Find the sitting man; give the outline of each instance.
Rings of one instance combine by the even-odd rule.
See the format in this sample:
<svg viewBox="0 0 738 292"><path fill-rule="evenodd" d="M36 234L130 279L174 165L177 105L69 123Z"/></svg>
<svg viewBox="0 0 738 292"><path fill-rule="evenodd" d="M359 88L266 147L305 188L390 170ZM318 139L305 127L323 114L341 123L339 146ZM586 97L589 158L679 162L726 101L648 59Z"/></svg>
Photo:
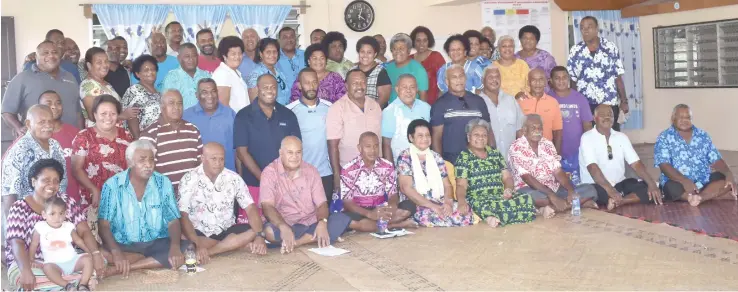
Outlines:
<svg viewBox="0 0 738 292"><path fill-rule="evenodd" d="M674 108L672 115L672 126L660 134L656 142L654 152L655 157L654 163L662 171L660 182L665 198L672 201L680 200L687 201L693 206L697 206L701 203L713 199L738 199L735 178L707 133L692 124L692 113L688 105L680 104ZM718 172L710 173L713 168Z"/></svg>
<svg viewBox="0 0 738 292"><path fill-rule="evenodd" d="M244 181L236 172L225 169L225 149L219 143L209 143L204 146L202 164L186 173L181 180L180 194L178 204L181 215L181 222L183 234L194 243L197 249L198 259L201 263L207 263L211 256L245 247L249 242L252 253L266 254L266 246L263 236L263 224L258 211ZM251 224L237 224L233 207L236 202L244 208Z"/></svg>
<svg viewBox="0 0 738 292"><path fill-rule="evenodd" d="M662 204L662 195L656 183L649 175L627 136L621 132L611 129L614 118L612 107L608 105L600 105L595 110L594 118L596 127L582 134L579 154L580 172L582 183L589 184L594 184L597 191L597 204L606 205L609 211L619 206L635 203L652 201L656 204ZM625 164L626 160L642 180L625 177Z"/></svg>
<svg viewBox="0 0 738 292"><path fill-rule="evenodd" d="M416 227L417 225L413 219L407 219L416 211L416 205L410 200L405 200L400 203L397 186L397 174L393 165L389 160L379 157L379 139L375 133L368 131L360 135L358 148L360 155L341 168L341 185L340 190L345 209L344 213L350 217L352 221L358 222L355 230L365 232L377 231L377 220L383 218L389 222L388 227L395 228ZM385 203L387 208L380 207Z"/></svg>
<svg viewBox="0 0 738 292"><path fill-rule="evenodd" d="M595 189L590 185L575 186L563 170L560 161L560 157L557 153L553 143L543 136L543 122L540 115L535 114L528 114L523 127L523 136L517 139L511 146L509 150L509 159L514 178L515 187L518 192L530 194L535 201L535 205L543 208L542 215L546 218L551 218L557 212L562 212L572 207L572 199L578 195L582 206L592 208L598 208L593 199L597 196Z"/></svg>
<svg viewBox="0 0 738 292"><path fill-rule="evenodd" d="M298 137L288 136L283 139L279 152L279 157L267 166L261 174L260 201L263 211L269 222L265 225L266 239L272 243L281 243L283 253L293 252L294 247L316 242L321 247L327 246L336 241L351 223L351 219L343 213L334 213L329 215L329 209L319 173L316 168L302 161L302 145Z"/></svg>
<svg viewBox="0 0 738 292"><path fill-rule="evenodd" d="M131 143L126 150L126 160L130 168L113 176L106 181L102 188L99 209L99 233L104 245L112 254L114 265L126 278L130 270L166 268L177 269L184 263L182 252L191 244L181 239L180 215L171 182L166 176L154 171L156 147L147 140L138 140Z"/></svg>

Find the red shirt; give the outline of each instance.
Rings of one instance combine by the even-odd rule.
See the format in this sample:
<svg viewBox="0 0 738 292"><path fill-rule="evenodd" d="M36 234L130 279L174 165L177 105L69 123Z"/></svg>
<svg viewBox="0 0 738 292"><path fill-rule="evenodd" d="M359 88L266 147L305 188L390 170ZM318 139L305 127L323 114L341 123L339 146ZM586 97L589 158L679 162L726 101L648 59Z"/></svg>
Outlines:
<svg viewBox="0 0 738 292"><path fill-rule="evenodd" d="M218 58L215 59L211 61L203 55L199 55L198 60L198 68L202 70L206 71L212 74L215 69L217 69L221 62Z"/></svg>
<svg viewBox="0 0 738 292"><path fill-rule="evenodd" d="M426 70L428 77L428 90L426 94L426 102L432 106L436 100L439 96L439 89L437 85L437 74L439 69L444 66L446 62L444 58L440 53L436 51L432 51L428 57L421 63ZM409 57L414 59L414 54Z"/></svg>
<svg viewBox="0 0 738 292"><path fill-rule="evenodd" d="M60 131L53 134L52 138L58 141L62 148L66 162L66 168L68 173L65 174L68 180L68 185L66 191L67 194L76 201L79 202L80 200L79 185L76 179L72 173L71 157L73 152L73 141L79 131L78 128L69 124L62 124Z"/></svg>
<svg viewBox="0 0 738 292"><path fill-rule="evenodd" d="M73 141L73 155L84 157L84 163L83 168L94 185L100 190L107 179L118 173L127 169L127 164L125 156L125 152L129 144L133 139L130 133L122 128L117 127L117 137L112 141L98 135L94 127L90 127L79 132ZM85 188L80 188L80 203L85 209L91 202L91 193Z"/></svg>

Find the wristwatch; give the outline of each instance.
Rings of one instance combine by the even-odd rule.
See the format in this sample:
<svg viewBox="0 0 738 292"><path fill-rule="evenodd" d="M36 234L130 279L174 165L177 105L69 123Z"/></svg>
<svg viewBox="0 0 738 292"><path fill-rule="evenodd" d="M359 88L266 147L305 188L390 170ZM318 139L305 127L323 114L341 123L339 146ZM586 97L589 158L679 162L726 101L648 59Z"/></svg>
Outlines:
<svg viewBox="0 0 738 292"><path fill-rule="evenodd" d="M323 218L322 220L321 218L321 221L327 223L328 221L328 219L327 218Z"/></svg>
<svg viewBox="0 0 738 292"><path fill-rule="evenodd" d="M261 231L256 233L257 235L258 236L264 239L266 239L266 236L264 231Z"/></svg>

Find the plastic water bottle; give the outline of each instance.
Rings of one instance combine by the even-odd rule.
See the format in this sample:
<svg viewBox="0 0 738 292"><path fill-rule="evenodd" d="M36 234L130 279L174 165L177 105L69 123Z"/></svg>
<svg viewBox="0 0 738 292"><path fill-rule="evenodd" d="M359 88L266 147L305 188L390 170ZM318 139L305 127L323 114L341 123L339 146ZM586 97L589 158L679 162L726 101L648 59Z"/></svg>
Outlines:
<svg viewBox="0 0 738 292"><path fill-rule="evenodd" d="M572 204L571 213L572 215L577 217L581 215L580 197L579 196L575 196L572 200Z"/></svg>
<svg viewBox="0 0 738 292"><path fill-rule="evenodd" d="M379 234L383 234L387 232L388 226L388 218L384 218L384 211L383 209L387 206L386 202L377 207L377 209L382 211L382 215L378 218L377 223L377 231Z"/></svg>
<svg viewBox="0 0 738 292"><path fill-rule="evenodd" d="M186 274L189 275L193 275L196 273L197 269L197 263L196 254L195 250L194 245L190 244L187 248L185 252L185 256Z"/></svg>

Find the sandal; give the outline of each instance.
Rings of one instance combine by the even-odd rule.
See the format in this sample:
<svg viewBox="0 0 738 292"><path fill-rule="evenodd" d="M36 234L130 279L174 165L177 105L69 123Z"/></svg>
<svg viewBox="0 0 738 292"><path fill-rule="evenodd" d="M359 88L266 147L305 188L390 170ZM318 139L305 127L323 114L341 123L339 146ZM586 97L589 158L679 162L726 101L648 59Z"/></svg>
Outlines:
<svg viewBox="0 0 738 292"><path fill-rule="evenodd" d="M77 287L77 291L91 291L88 285L79 284Z"/></svg>
<svg viewBox="0 0 738 292"><path fill-rule="evenodd" d="M75 283L69 282L66 286L65 284L64 291L76 291L74 284Z"/></svg>

